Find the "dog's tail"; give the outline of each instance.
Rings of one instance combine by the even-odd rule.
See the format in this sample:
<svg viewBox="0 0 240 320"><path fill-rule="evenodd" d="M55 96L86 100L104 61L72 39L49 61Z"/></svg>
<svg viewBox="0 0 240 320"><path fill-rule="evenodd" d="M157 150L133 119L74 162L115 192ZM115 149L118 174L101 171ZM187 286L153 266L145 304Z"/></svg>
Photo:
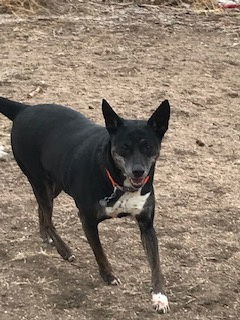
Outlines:
<svg viewBox="0 0 240 320"><path fill-rule="evenodd" d="M6 99L7 98L0 97L0 113L1 113L7 117L11 120L13 121L17 115L17 114L23 110L27 107L27 105Z"/></svg>

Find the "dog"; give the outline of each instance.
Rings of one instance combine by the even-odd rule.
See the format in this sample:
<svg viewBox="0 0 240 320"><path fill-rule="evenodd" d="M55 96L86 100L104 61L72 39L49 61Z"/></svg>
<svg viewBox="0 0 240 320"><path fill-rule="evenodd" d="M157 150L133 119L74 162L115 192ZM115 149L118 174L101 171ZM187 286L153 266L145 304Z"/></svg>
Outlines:
<svg viewBox="0 0 240 320"><path fill-rule="evenodd" d="M99 238L98 225L102 220L130 216L136 220L139 226L143 246L147 256L151 271L152 293L152 305L158 312L165 313L169 310L168 299L164 292L164 279L160 266L158 242L153 224L155 209L155 201L153 184L155 165L160 152L161 142L168 128L170 113L170 106L168 100L163 101L147 121L143 120L128 120L121 117L115 112L106 100L102 100L102 111L105 121L105 127L96 124L80 113L64 106L53 104L26 105L0 97L0 112L13 121L11 136L11 143L14 156L17 163L30 182L38 204L40 234L44 242L53 244L62 258L71 262L75 258L71 250L58 234L52 222L53 200L59 195L62 190L73 198L79 211L79 216L86 236L95 256L99 269L100 275L107 284L117 285L121 282L113 273L112 268L104 252Z"/></svg>

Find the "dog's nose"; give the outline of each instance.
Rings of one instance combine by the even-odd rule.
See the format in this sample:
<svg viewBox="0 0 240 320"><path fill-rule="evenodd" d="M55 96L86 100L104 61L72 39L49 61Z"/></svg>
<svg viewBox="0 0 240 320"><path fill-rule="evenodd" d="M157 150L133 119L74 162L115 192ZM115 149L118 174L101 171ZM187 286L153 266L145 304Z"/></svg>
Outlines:
<svg viewBox="0 0 240 320"><path fill-rule="evenodd" d="M139 178L143 176L144 172L144 170L133 170L132 172L135 178Z"/></svg>

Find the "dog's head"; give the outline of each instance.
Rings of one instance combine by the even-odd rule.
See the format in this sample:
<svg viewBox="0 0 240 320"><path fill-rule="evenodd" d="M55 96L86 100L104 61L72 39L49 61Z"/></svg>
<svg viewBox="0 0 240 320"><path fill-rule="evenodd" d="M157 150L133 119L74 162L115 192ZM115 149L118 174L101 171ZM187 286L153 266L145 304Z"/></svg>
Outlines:
<svg viewBox="0 0 240 320"><path fill-rule="evenodd" d="M118 116L113 110L106 100L103 100L102 105L102 109L107 129L109 133L111 141L111 154L115 164L126 178L123 184L129 187L138 188L142 187L151 168L155 163L159 155L162 138L167 130L170 116L170 106L167 100L163 101L149 119L148 121L138 120L126 120Z"/></svg>

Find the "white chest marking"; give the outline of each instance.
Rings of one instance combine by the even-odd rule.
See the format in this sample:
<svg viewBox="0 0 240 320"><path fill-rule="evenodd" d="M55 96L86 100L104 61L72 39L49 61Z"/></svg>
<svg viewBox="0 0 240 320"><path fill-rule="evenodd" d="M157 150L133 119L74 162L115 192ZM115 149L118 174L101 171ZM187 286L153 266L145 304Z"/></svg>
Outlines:
<svg viewBox="0 0 240 320"><path fill-rule="evenodd" d="M140 214L143 208L146 201L150 194L150 192L144 195L141 195L141 189L137 190L139 191L133 192L127 192L122 195L116 202L112 207L106 207L106 214L114 218L118 216L118 214L123 213L128 213L134 216Z"/></svg>

